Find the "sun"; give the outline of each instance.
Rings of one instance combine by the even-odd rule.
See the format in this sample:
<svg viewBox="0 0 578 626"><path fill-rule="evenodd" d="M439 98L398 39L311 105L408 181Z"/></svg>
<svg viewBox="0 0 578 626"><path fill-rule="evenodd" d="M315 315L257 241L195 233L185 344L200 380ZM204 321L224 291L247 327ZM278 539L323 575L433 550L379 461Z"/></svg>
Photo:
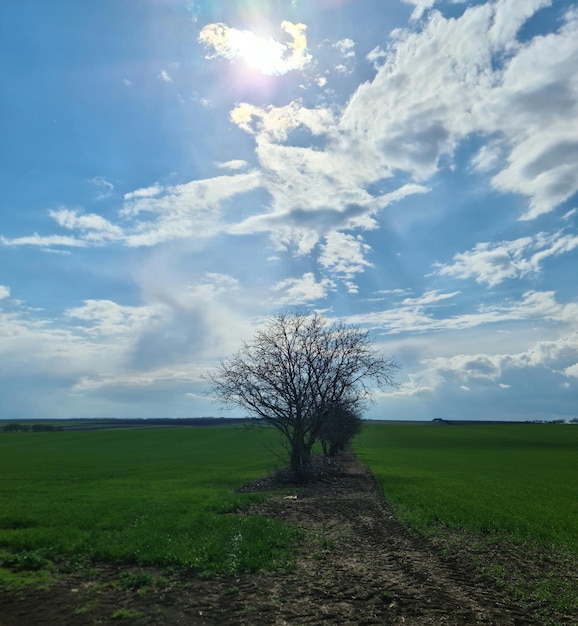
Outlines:
<svg viewBox="0 0 578 626"><path fill-rule="evenodd" d="M291 40L284 44L270 36L262 36L250 31L231 28L222 23L211 24L204 27L200 33L199 41L214 49L214 53L211 57L221 56L233 60L241 60L248 67L267 75L281 75L293 70L303 69L311 60L311 55L307 53L306 48L307 44L305 34L306 26L285 21L281 25L281 30L285 32Z"/></svg>
<svg viewBox="0 0 578 626"><path fill-rule="evenodd" d="M286 62L284 58L286 54L287 50L286 46L270 37L261 37L249 31L237 30L232 29L229 35L229 43L232 49L235 50L237 58L241 58L247 66L252 69L258 70L264 74L273 75L284 73Z"/></svg>

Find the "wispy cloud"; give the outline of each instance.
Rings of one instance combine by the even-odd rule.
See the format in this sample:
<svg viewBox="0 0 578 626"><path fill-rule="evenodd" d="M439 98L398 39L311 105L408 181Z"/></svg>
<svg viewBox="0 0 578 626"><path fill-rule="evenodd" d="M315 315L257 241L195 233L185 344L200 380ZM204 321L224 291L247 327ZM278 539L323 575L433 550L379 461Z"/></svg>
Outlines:
<svg viewBox="0 0 578 626"><path fill-rule="evenodd" d="M79 329L89 335L97 337L117 335L125 335L158 316L161 312L152 307L122 306L110 300L86 300L82 306L69 309L65 313L66 317L88 323Z"/></svg>
<svg viewBox="0 0 578 626"><path fill-rule="evenodd" d="M163 82L172 83L174 82L173 79L168 72L164 69L162 69L158 76L158 78L162 80Z"/></svg>
<svg viewBox="0 0 578 626"><path fill-rule="evenodd" d="M443 276L450 276L462 279L474 278L478 283L485 283L492 287L499 284L505 280L539 273L546 259L566 253L578 248L578 235L568 234L559 231L551 235L540 233L531 237L526 237L511 241L478 243L473 249L454 255L452 264L436 264L436 273Z"/></svg>
<svg viewBox="0 0 578 626"><path fill-rule="evenodd" d="M346 38L335 42L332 46L340 52L340 61L334 68L338 73L350 74L354 71L356 55L355 50L355 43L351 38Z"/></svg>
<svg viewBox="0 0 578 626"><path fill-rule="evenodd" d="M363 272L366 267L371 267L373 264L365 259L365 254L370 251L371 247L364 243L362 237L342 233L337 231L333 231L326 236L319 259L320 265L329 271L337 275L345 281L350 293L357 293L357 288L353 280L356 274Z"/></svg>
<svg viewBox="0 0 578 626"><path fill-rule="evenodd" d="M97 200L101 200L107 198L111 195L114 190L114 186L112 183L101 176L97 176L92 178L88 181L91 185L99 191L99 192L96 198Z"/></svg>
<svg viewBox="0 0 578 626"><path fill-rule="evenodd" d="M74 248L87 247L88 243L75 237L70 236L54 235L43 236L36 234L28 236L9 238L0 235L0 245L13 247L20 246L34 246L42 248L61 247L69 247Z"/></svg>
<svg viewBox="0 0 578 626"><path fill-rule="evenodd" d="M240 170L248 167L248 163L244 160L238 159L228 161L224 162L216 162L215 165L220 169Z"/></svg>
<svg viewBox="0 0 578 626"><path fill-rule="evenodd" d="M96 214L79 214L75 211L64 208L55 211L50 209L49 214L59 225L67 230L75 230L81 232L80 236L86 243L91 242L100 243L106 241L114 241L123 238L123 232L121 228L113 224L101 216Z"/></svg>
<svg viewBox="0 0 578 626"><path fill-rule="evenodd" d="M353 315L348 318L352 323L364 325L387 334L412 333L446 330L463 330L491 324L528 321L533 318L550 323L569 323L578 318L578 304L574 303L561 304L556 301L554 291L529 291L524 293L521 300L505 304L479 305L475 311L449 315L439 311L438 305L444 300L449 300L458 294L457 292L450 294L437 294L434 298L430 292L419 298L408 298L381 311Z"/></svg>

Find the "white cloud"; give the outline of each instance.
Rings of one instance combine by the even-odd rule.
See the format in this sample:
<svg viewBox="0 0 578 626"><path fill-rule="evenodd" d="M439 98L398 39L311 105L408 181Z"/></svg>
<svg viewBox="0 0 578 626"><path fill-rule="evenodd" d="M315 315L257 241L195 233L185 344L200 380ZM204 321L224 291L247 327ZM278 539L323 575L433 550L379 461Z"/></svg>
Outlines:
<svg viewBox="0 0 578 626"><path fill-rule="evenodd" d="M200 359L220 358L238 349L241 340L252 334L252 319L258 310L261 314L263 304L267 299L267 288L247 288L236 277L217 272L206 272L196 276L193 267L179 272L175 266L175 258L180 259L179 252L170 247L153 250L135 277L141 289L144 302L150 307L161 308L162 314L142 334L135 349L133 359L139 363L147 362L155 367L186 363Z"/></svg>
<svg viewBox="0 0 578 626"><path fill-rule="evenodd" d="M445 265L435 264L437 274L463 279L474 278L479 283L486 283L491 287L500 284L504 280L538 273L546 259L566 253L578 248L578 235L568 234L559 231L551 235L539 233L531 237L526 237L511 241L478 243L474 248L463 253L457 253L453 258L453 263Z"/></svg>
<svg viewBox="0 0 578 626"><path fill-rule="evenodd" d="M166 266L158 258L150 260L155 272L143 266L143 275L138 278L146 303L141 305L122 305L111 300L87 300L80 306L70 308L59 318L43 319L41 311L33 310L14 302L10 314L0 309L0 374L4 376L25 376L27 380L40 380L51 386L52 400L63 413L71 398L90 394L92 411L98 406L117 407L120 396L141 396L148 391L161 391L165 394L190 391L190 384L201 384L203 373L213 366L217 357L237 349L241 340L252 334L250 316L252 297L240 289L239 281L230 276L210 272L184 285L175 275L174 268ZM4 287L0 292L8 297L9 289Z"/></svg>
<svg viewBox="0 0 578 626"><path fill-rule="evenodd" d="M232 160L224 162L216 162L215 165L220 169L240 170L248 167L248 163L246 161L238 159L234 159L236 160Z"/></svg>
<svg viewBox="0 0 578 626"><path fill-rule="evenodd" d="M371 63L372 63L375 69L379 69L380 66L385 59L387 59L388 53L378 46L373 49L366 55L366 59Z"/></svg>
<svg viewBox="0 0 578 626"><path fill-rule="evenodd" d="M159 73L158 78L165 82L170 83L174 83L173 79L168 72L164 69Z"/></svg>
<svg viewBox="0 0 578 626"><path fill-rule="evenodd" d="M392 175L396 170L408 172L417 180L427 179L443 165L443 158L451 159L459 142L474 133L493 138L493 148L478 154L473 164L480 169L496 166L498 148L506 158L505 167L494 176L493 184L501 191L518 193L529 197L529 207L524 217L530 218L551 210L578 190L578 81L574 69L578 64L578 11L568 12L565 24L558 32L535 38L522 46L514 37L524 21L550 2L546 0L527 2L499 1L468 7L460 18L445 19L437 10L432 12L421 31L400 31L373 81L360 86L345 111L340 127L358 169L371 167L382 176ZM433 2L413 2L420 15Z"/></svg>
<svg viewBox="0 0 578 626"><path fill-rule="evenodd" d="M348 290L352 293L357 293L357 288L353 282L354 277L358 274L364 272L367 267L371 267L374 265L365 259L365 255L371 250L370 246L364 243L361 237L335 231L329 233L325 238L325 242L322 246L322 250L319 259L320 265L329 271L337 275L345 281L348 286Z"/></svg>
<svg viewBox="0 0 578 626"><path fill-rule="evenodd" d="M551 210L578 190L578 81L574 69L578 63L578 11L567 13L567 21L559 32L535 38L512 58L505 70L496 102L495 118L490 125L506 137L511 148L507 166L493 178L493 182L499 190L523 194L530 198L529 208L524 217L529 219Z"/></svg>
<svg viewBox="0 0 578 626"><path fill-rule="evenodd" d="M488 242L477 244L472 250L454 255L452 265L437 265L437 274L464 279L475 277L476 281L480 283L484 282L493 287L506 279L529 273L533 269L523 255L533 244L532 238L528 237L513 241L493 243Z"/></svg>
<svg viewBox="0 0 578 626"><path fill-rule="evenodd" d="M335 123L334 113L330 109L321 107L313 109L305 108L300 100L295 100L284 106L278 107L270 105L266 107L257 106L246 103L240 103L231 111L230 116L231 121L248 133L259 136L259 142L266 140L276 142L282 142L286 140L290 131L302 126L314 135L320 135L331 131Z"/></svg>
<svg viewBox="0 0 578 626"><path fill-rule="evenodd" d="M8 298L10 295L10 288L4 285L0 285L0 300Z"/></svg>
<svg viewBox="0 0 578 626"><path fill-rule="evenodd" d="M564 370L564 372L566 376L578 378L578 363L568 367Z"/></svg>
<svg viewBox="0 0 578 626"><path fill-rule="evenodd" d="M408 380L400 384L399 387L392 391L380 392L381 397L403 397L426 396L434 392L444 381L443 377L438 372L433 369L427 369L408 374Z"/></svg>
<svg viewBox="0 0 578 626"><path fill-rule="evenodd" d="M120 213L121 217L138 219L133 227L126 230L124 240L129 247L151 246L167 241L188 238L203 238L212 236L226 229L221 218L222 203L235 196L254 190L260 186L260 175L254 171L243 174L217 177L210 179L193 181L189 183L161 189L153 188L151 193L137 193L129 194L129 198ZM152 215L154 219L146 221L143 216Z"/></svg>
<svg viewBox="0 0 578 626"><path fill-rule="evenodd" d="M565 366L568 362L574 363L578 356L578 332L572 332L551 341L540 341L530 345L526 351L515 354L459 354L446 357L439 357L423 360L429 368L433 368L446 378L450 374L463 381L485 380L490 381L497 381L506 372L531 368L545 368L554 373L561 373L567 376L573 376L578 374L577 365ZM499 387L506 389L511 387L507 384L500 383Z"/></svg>
<svg viewBox="0 0 578 626"><path fill-rule="evenodd" d="M441 299L433 300L429 297L414 299L407 299L397 305L393 305L381 311L351 315L347 318L351 323L367 326L386 334L415 333L430 331L456 331L474 328L491 324L518 323L522 322L527 323L533 319L552 324L572 324L578 317L578 303L571 303L562 304L556 301L554 291L529 291L523 294L521 300L503 304L479 305L474 312L464 312L444 317L441 313L434 317L432 310L432 303L436 311ZM449 298L456 294L447 294Z"/></svg>
<svg viewBox="0 0 578 626"><path fill-rule="evenodd" d="M340 73L351 74L355 69L355 42L349 38L345 38L334 43L333 46L335 48L340 52L341 62L334 67L334 70Z"/></svg>
<svg viewBox="0 0 578 626"><path fill-rule="evenodd" d="M570 112L563 95L572 94L570 62L576 50L571 16L561 32L520 45L514 35L525 19L545 3L538 0L520 7L506 0L469 7L460 18L447 19L434 10L419 32L399 31L374 80L360 86L343 111L326 107L307 108L299 99L279 107L240 103L231 112L231 120L255 138L260 173L247 173L244 178L216 178L163 189L157 185L126 194L121 218L138 217L124 232L126 245L142 246L185 237L207 237L223 231L220 221L220 201L261 186L271 195L271 204L263 213L226 226L230 233L269 232L279 247L294 246L299 254L311 252L319 238L334 230L375 228L375 215L390 203L412 193L423 193L427 188L414 182L400 187L392 179L400 172L416 181L427 179L441 167L444 156L450 160L459 141L475 132L492 136L494 149L502 151L508 165L493 178L496 186L538 198L546 189L536 176L531 190L510 174L518 167L521 176L531 134L540 152L540 131L553 138L557 118L551 115L552 106L565 106L565 123ZM207 25L200 38L219 55L237 58L253 45L272 46L276 54L266 56L276 62L283 51L283 64L303 63L306 44L303 26L284 23L283 29L295 39L286 45L220 24ZM525 90L546 89L554 75L558 81L553 101L536 112L524 107ZM572 166L572 147L558 145L550 160L541 157L540 164L546 163L546 176L557 178L549 163L558 163L565 170ZM543 48L549 40L548 60L535 59L541 71L529 74L525 69L531 50ZM310 147L284 145L298 128L311 135ZM480 152L472 163L480 170L496 164L495 153ZM344 39L336 44L345 55L353 51L353 41ZM565 195L552 196L554 188L548 183L547 196L556 203ZM503 69L493 67L496 55L507 59ZM155 221L144 221L146 213L157 215ZM205 190L212 191L213 199L201 197ZM88 231L103 238L103 229ZM572 134L565 124L565 137ZM114 236L109 225L107 237Z"/></svg>
<svg viewBox="0 0 578 626"><path fill-rule="evenodd" d="M432 290L425 292L422 296L415 298L405 298L400 305L407 307L417 307L429 305L454 298L460 292L442 293L436 290Z"/></svg>
<svg viewBox="0 0 578 626"><path fill-rule="evenodd" d="M403 3L414 5L415 7L412 13L411 18L412 20L416 20L420 19L427 10L433 7L437 0L402 0Z"/></svg>
<svg viewBox="0 0 578 626"><path fill-rule="evenodd" d="M123 233L121 228L111 223L100 215L94 214L88 214L80 215L75 211L67 209L60 209L56 211L50 209L49 214L59 225L68 230L77 230L81 232L82 239L87 242L101 242L110 240L114 241L122 238Z"/></svg>
<svg viewBox="0 0 578 626"><path fill-rule="evenodd" d="M458 379L464 381L485 380L494 381L500 377L501 373L501 364L502 360L501 355L495 355L477 354L473 355L465 354L448 357L440 357L424 361L431 367L433 367L443 374L453 373Z"/></svg>
<svg viewBox="0 0 578 626"><path fill-rule="evenodd" d="M139 189L132 192L127 193L123 196L125 201L129 201L140 198L153 197L158 195L162 192L163 188L158 185L154 185L148 187Z"/></svg>
<svg viewBox="0 0 578 626"><path fill-rule="evenodd" d="M34 233L34 235L12 238L7 238L0 235L0 244L6 246L35 246L43 248L49 248L54 246L73 247L82 248L88 245L85 241L69 236L54 235L42 236Z"/></svg>
<svg viewBox="0 0 578 626"><path fill-rule="evenodd" d="M0 373L11 376L20 375L25 376L27 380L40 376L45 380L53 381L58 386L71 384L79 376L96 369L112 367L116 360L117 346L103 346L78 333L72 328L63 327L59 328L56 323L40 318L39 312L30 310L20 305L16 310L10 313L0 312Z"/></svg>
<svg viewBox="0 0 578 626"><path fill-rule="evenodd" d="M149 246L173 239L211 236L222 231L220 203L236 195L260 187L271 194L271 206L261 215L253 215L225 229L232 233L269 232L279 247L294 246L299 254L311 253L319 238L334 230L375 228L375 215L391 202L428 189L417 184L382 184L402 172L419 182L433 175L453 153L460 140L475 133L493 138L472 158L472 166L482 172L501 167L492 180L499 189L530 197L529 217L551 209L578 189L578 111L578 80L574 71L578 57L578 12L569 12L561 31L520 44L514 39L521 25L549 0L533 0L525 3L499 0L467 8L459 18L447 19L434 10L419 31L398 31L386 52L375 49L371 56L385 59L374 80L361 85L343 111L327 107L307 108L299 99L279 107L240 103L231 112L231 120L255 138L260 170L240 177L219 177L166 188L155 185L127 193L120 218L135 217L132 224L115 225L98 216L54 211L53 216L62 227L81 231L78 238L31 237L0 240L4 245L83 246L121 239L128 246ZM253 54L274 64L265 71L281 73L307 65L305 26L283 22L282 29L294 39L287 44L215 23L203 28L199 38L219 56L235 59ZM516 264L516 250L487 246L457 259L451 271L494 283L527 270ZM311 134L311 145L303 148L284 144L298 128ZM345 38L333 45L348 58L354 53L354 41ZM411 0L419 16L435 4L429 0ZM218 166L230 169L241 168L245 162L239 159ZM379 195L367 188L378 183L390 191ZM146 221L146 214L157 216Z"/></svg>
<svg viewBox="0 0 578 626"><path fill-rule="evenodd" d="M413 194L425 193L429 190L421 185L407 184L382 195L373 195L366 190L350 157L333 144L325 150L282 145L273 142L285 140L288 130L302 124L315 135L328 127L331 113L323 110L308 111L295 102L291 106L259 113L259 124L248 129L256 134L257 147L256 152L261 168L263 184L272 198L270 210L262 215L253 215L234 227L233 233L269 232L279 247L296 247L299 254L309 253L320 237L333 230L358 228L363 229L375 228L376 223L372 216L391 204ZM237 123L249 125L251 116L247 115ZM374 174L369 174L374 182Z"/></svg>
<svg viewBox="0 0 578 626"><path fill-rule="evenodd" d="M355 43L352 39L348 38L343 39L338 41L332 45L339 50L342 56L350 58L355 56L354 47L355 49Z"/></svg>
<svg viewBox="0 0 578 626"><path fill-rule="evenodd" d="M79 329L92 336L127 336L127 333L138 331L151 320L158 316L162 313L153 307L122 306L110 300L86 300L82 306L69 309L64 313L67 317L80 320L89 324Z"/></svg>
<svg viewBox="0 0 578 626"><path fill-rule="evenodd" d="M398 389L383 394L388 398L425 396L433 403L440 402L449 412L453 389L465 385L479 400L479 414L483 417L484 406L494 407L500 403L500 397L492 394L492 387L500 391L515 388L518 393L522 388L529 401L519 406L537 410L542 398L552 398L549 390L565 386L569 378L578 378L578 302L561 303L555 300L553 292L527 292L520 300L498 305L478 307L477 312L446 316L444 311L435 319L430 305L410 306L406 304L431 300L427 296L402 300L407 306L393 306L379 314L364 316L351 316L348 321L361 324L369 322L376 332L389 333L382 336L384 350L398 354L409 373ZM404 338L390 340L391 334L405 332ZM504 417L513 408L504 409ZM417 335L420 330L430 332Z"/></svg>
<svg viewBox="0 0 578 626"><path fill-rule="evenodd" d="M173 367L157 368L150 372L129 373L125 371L117 373L95 373L95 375L81 377L71 388L71 394L84 394L88 392L116 392L125 389L131 393L141 394L145 389L171 392L177 389L182 385L202 382L203 377L206 373L206 364L197 362L178 368Z"/></svg>
<svg viewBox="0 0 578 626"><path fill-rule="evenodd" d="M312 272L307 272L300 278L286 279L275 284L272 288L275 291L281 291L286 293L279 299L279 303L293 305L306 304L326 297L328 291L335 286L332 280L327 279L323 279L317 282Z"/></svg>
<svg viewBox="0 0 578 626"><path fill-rule="evenodd" d="M536 38L523 46L516 42L515 35L524 21L548 2L540 0L522 4L503 0L467 8L461 17L449 20L434 10L420 32L399 31L392 47L385 52L374 50L373 58L385 59L374 80L359 87L342 113L326 107L306 108L299 99L279 107L239 103L231 112L231 121L254 137L261 173L260 185L271 194L271 207L261 215L253 215L227 229L233 233L269 232L279 248L295 247L298 254L310 253L321 236L339 229L376 227L372 215L407 194L428 191L423 185L408 185L379 197L366 191L368 186L392 177L401 170L418 181L427 179L441 167L443 157L451 158L460 140L477 132L494 138L472 160L473 167L483 172L506 165L493 179L498 188L528 195L533 203L546 194L552 207L566 195L553 196L556 174L545 158L546 178L520 183L529 153L528 143L533 136L537 152L543 148L540 132L554 138L556 119L547 107L565 106L563 96L572 93L570 61L576 51L571 14L563 30L545 38ZM482 281L496 282L532 269L530 265L518 266L514 241L502 249L487 245L456 261L452 271L475 275ZM221 24L203 28L200 40L214 48L215 54L239 59L243 46L271 46L278 52L280 44L271 39L261 40L252 33L236 31ZM149 245L190 232L190 226L182 228L182 212L174 225L162 217L155 231L132 236L133 245ZM526 90L533 95L549 86L553 75L560 81L552 101L537 112L524 107ZM549 39L548 60L534 58L540 70L537 74L525 70L531 51L543 49ZM284 145L298 128L310 132L311 147ZM553 153L565 171L572 166L572 151L569 147ZM335 45L345 54L353 53L353 41L342 40ZM434 3L413 2L420 15ZM506 59L503 69L495 65L495 55ZM316 147L317 138L324 140L324 149ZM569 109L564 111L566 137ZM173 194L169 202L176 206L180 202ZM166 199L154 204L160 208L166 203ZM199 232L215 232L201 227Z"/></svg>
<svg viewBox="0 0 578 626"><path fill-rule="evenodd" d="M490 329L476 333L476 341L471 344L474 349L483 344L489 352L455 353L455 349L464 345L464 332L446 334L438 338L434 335L427 335L419 353L419 360L398 388L381 394L385 398L423 398L434 407L438 407L459 417L459 408L452 407L452 391L456 387L475 395L477 410L471 406L463 407L469 415L487 418L485 411L489 410L503 418L513 418L516 412L511 406L500 408L504 398L504 392L515 387L517 392L524 388L524 400L516 398L516 406L520 407L520 418L529 411L541 411L539 405L545 397L548 406L543 409L550 412L555 411L552 405L559 387L569 388L568 378L578 377L578 331L567 329L576 328L575 319L560 327L550 326L549 334L558 338L547 340L536 340L536 331L531 331L529 325L522 325L517 332L512 334L524 348L521 352L504 352L499 349L508 348L503 339L498 341ZM427 351L438 352L437 356L427 356ZM516 381L514 384L502 382L503 378Z"/></svg>

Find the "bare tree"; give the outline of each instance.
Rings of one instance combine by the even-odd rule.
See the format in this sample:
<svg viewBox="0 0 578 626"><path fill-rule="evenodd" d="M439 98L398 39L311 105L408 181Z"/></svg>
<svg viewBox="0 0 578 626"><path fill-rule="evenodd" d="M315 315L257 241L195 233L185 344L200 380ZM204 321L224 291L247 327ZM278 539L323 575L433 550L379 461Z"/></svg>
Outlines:
<svg viewBox="0 0 578 626"><path fill-rule="evenodd" d="M295 481L307 476L312 450L331 407L340 405L359 413L366 402L373 399L371 383L379 387L395 384L393 376L400 366L391 358L384 356L372 346L368 333L340 322L332 326L322 314L284 313L271 318L264 328L256 332L252 340L244 342L240 350L209 376L215 395L226 405L237 405L281 432L288 448L290 465Z"/></svg>

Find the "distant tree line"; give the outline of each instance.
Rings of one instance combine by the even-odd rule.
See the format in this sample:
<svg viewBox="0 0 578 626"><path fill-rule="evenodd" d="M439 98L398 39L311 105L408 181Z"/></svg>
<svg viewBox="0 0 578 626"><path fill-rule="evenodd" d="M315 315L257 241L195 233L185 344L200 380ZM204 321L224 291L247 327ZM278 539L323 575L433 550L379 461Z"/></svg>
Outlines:
<svg viewBox="0 0 578 626"><path fill-rule="evenodd" d="M555 424L578 423L578 418L569 419L567 423L564 418L557 418L549 420L543 420L539 419L522 421L516 420L475 420L467 419L459 420L438 418L434 418L432 421L437 424L450 425L495 425L506 424L510 425L523 424Z"/></svg>
<svg viewBox="0 0 578 626"><path fill-rule="evenodd" d="M241 424L247 422L250 418L223 418L201 417L199 418L73 418L67 421L62 425L56 425L41 423L36 424L11 422L0 427L0 432L44 432L90 430L121 428L195 426L211 426Z"/></svg>
<svg viewBox="0 0 578 626"><path fill-rule="evenodd" d="M30 425L13 422L14 423L9 423L3 426L2 431L6 433L15 432L54 432L63 430L61 426L59 426L48 424L41 424L39 423Z"/></svg>

